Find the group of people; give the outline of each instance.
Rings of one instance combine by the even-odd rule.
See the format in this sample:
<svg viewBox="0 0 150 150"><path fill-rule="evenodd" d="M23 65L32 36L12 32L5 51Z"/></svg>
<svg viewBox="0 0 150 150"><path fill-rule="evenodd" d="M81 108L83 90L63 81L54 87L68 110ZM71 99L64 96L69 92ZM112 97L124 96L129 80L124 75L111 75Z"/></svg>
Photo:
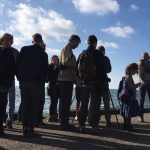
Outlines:
<svg viewBox="0 0 150 150"><path fill-rule="evenodd" d="M28 137L35 136L34 128L40 124L43 119L43 109L45 101L45 83L48 82L47 92L51 101L49 109L49 115L48 122L57 121L59 116L61 130L74 130L75 126L69 123L69 118L70 108L72 101L73 86L76 85L77 112L77 116L79 124L79 133L86 133L85 123L88 117L88 123L93 129L97 129L99 126L101 100L103 99L105 111L105 116L108 127L111 125L110 102L109 82L111 81L107 74L111 72L112 67L109 58L105 54L105 47L101 46L97 48L97 37L94 35L90 35L87 40L88 47L82 51L77 60L73 52L74 49L77 48L81 41L80 37L75 34L71 35L66 45L62 48L60 57L53 55L49 63L48 60L48 56L46 52L46 45L43 40L42 35L38 33L33 34L32 39L32 45L22 47L19 52L12 47L13 41L13 35L6 33L0 38L0 113L0 136L5 134L3 125L7 102L7 97L9 92L9 106L11 109L6 124L10 128L12 128L14 106L15 102L11 101L12 97L11 90L14 89L15 81L14 76L16 75L19 84L21 96L21 102L18 114L23 126L23 136ZM131 117L136 116L141 116L141 121L145 121L143 116L144 110L143 108L146 91L147 91L150 98L150 57L148 53L144 53L139 63L140 64L133 63L128 65L125 71L125 76L122 81L122 86L120 87L120 92L128 86L128 102L122 100L122 104L121 108L124 119L124 129L130 131L134 130L131 124ZM133 80L132 75L139 72L140 82L141 83L135 84ZM136 88L140 86L140 109L137 102L136 95ZM59 102L59 114L57 110L58 100ZM127 86L123 86L125 82Z"/></svg>

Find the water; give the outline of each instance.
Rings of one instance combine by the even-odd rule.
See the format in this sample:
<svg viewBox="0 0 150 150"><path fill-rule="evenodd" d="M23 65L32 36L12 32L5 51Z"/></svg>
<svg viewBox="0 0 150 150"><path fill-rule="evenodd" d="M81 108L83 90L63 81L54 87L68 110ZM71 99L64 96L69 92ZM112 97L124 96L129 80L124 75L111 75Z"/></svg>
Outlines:
<svg viewBox="0 0 150 150"><path fill-rule="evenodd" d="M112 102L113 101L113 103L115 107L115 108L119 108L120 107L117 99L117 90L115 89L110 89L112 99L113 100L109 102L112 109ZM49 110L50 100L49 96L47 95L47 91L45 88L45 103L44 110L44 114L48 114ZM16 87L16 101L15 108L15 112L17 112L19 107L21 98L20 97L20 92L19 87ZM145 104L145 108L150 108L150 102L148 98L148 95L146 95ZM76 99L74 98L75 94L74 94L75 92L73 91L73 102L71 106L71 109L75 109L76 105ZM139 91L137 91L137 98L139 102ZM103 107L103 103L102 101L101 107ZM8 112L8 107L7 110Z"/></svg>

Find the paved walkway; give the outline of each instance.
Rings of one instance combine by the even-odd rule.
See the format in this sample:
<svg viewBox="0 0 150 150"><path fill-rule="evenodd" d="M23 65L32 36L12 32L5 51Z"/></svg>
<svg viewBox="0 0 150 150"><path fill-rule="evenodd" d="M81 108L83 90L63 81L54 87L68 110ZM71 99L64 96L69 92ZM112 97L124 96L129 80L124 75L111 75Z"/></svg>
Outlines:
<svg viewBox="0 0 150 150"><path fill-rule="evenodd" d="M117 125L116 122L115 116L112 117L113 126L110 128L105 127L105 123L104 118L102 115L102 120L100 122L100 129L97 131L93 131L88 125L87 128L87 134L81 134L77 132L68 132L59 130L59 124L57 123L48 123L44 127L35 129L39 132L40 137L30 138L26 138L22 137L22 127L20 123L14 122L14 129L10 130L6 129L5 131L6 135L2 138L0 138L0 150L51 150L49 149L56 150L150 150L150 113L146 113L145 116L145 123L140 123L137 118L133 118L133 120L132 121L135 127L139 131L132 133L134 132L126 132L121 130L122 124L122 116L118 115L120 126ZM78 127L78 123L74 121L73 123Z"/></svg>

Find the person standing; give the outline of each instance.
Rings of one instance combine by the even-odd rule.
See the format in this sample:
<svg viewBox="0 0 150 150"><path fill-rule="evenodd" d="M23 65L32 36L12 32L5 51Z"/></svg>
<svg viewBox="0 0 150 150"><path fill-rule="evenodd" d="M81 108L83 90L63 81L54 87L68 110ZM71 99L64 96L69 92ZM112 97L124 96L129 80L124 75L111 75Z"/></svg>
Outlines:
<svg viewBox="0 0 150 150"><path fill-rule="evenodd" d="M125 75L120 82L119 86L118 95L119 100L122 102L121 105L121 115L123 116L124 122L123 130L126 130L130 132L136 131L135 130L132 125L131 118L132 117L136 117L141 115L140 113L140 109L136 96L136 88L137 88L142 84L140 83L136 83L135 85L133 78L133 74L134 76L137 72L138 74L138 66L136 63L132 63L128 65L125 70Z"/></svg>
<svg viewBox="0 0 150 150"><path fill-rule="evenodd" d="M85 128L85 124L88 113L88 108L89 98L90 100L90 105L89 109L90 115L90 120L92 128L94 129L98 128L100 115L100 110L101 92L101 88L99 87L103 87L101 84L101 83L105 78L106 72L105 74L105 69L104 56L101 54L96 50L97 42L97 37L94 35L90 35L87 40L88 46L86 50L85 50L80 54L77 63L78 61L78 69L79 73L78 73L81 80L82 85L81 94L81 104L79 114L79 131L80 133L84 133L86 132Z"/></svg>
<svg viewBox="0 0 150 150"><path fill-rule="evenodd" d="M53 55L51 59L51 61L49 65L48 72L48 86L47 88L48 94L50 97L51 103L50 101L49 114L48 122L56 122L57 120L58 115L57 110L58 99L60 98L60 83L58 81L59 65L59 59L57 55Z"/></svg>
<svg viewBox="0 0 150 150"><path fill-rule="evenodd" d="M14 77L16 69L15 62L15 60L11 46L12 46L13 42L13 36L11 34L7 33L5 33L0 39L0 136L4 135L5 134L3 126L3 123L6 110L7 100L8 92L10 87L11 87Z"/></svg>
<svg viewBox="0 0 150 150"><path fill-rule="evenodd" d="M18 58L17 65L17 80L18 78L21 94L21 117L23 128L23 136L25 137L34 136L34 128L38 123L39 112L40 102L42 98L43 100L43 89L47 80L48 64L48 56L40 44L43 40L41 34L37 33L36 33L32 35L32 41L33 45L26 46L22 47Z"/></svg>
<svg viewBox="0 0 150 150"><path fill-rule="evenodd" d="M110 79L110 77L109 79L107 75L107 79L109 80L105 80L104 84L103 82L104 86L104 87L102 95L104 105L105 113L105 117L107 124L107 126L110 126L111 124L111 120L110 105L110 95L109 86L108 82L112 81ZM109 73L110 73L112 69L110 61L108 57L106 56L105 55L105 47L103 46L99 46L98 49L99 52L104 55L105 60L106 72Z"/></svg>
<svg viewBox="0 0 150 150"><path fill-rule="evenodd" d="M145 51L142 55L142 59L140 60L138 64L138 68L139 76L141 84L140 91L140 101L141 117L141 122L144 122L144 105L146 93L147 91L149 98L150 101L150 57L148 53L146 52Z"/></svg>
<svg viewBox="0 0 150 150"><path fill-rule="evenodd" d="M74 127L69 124L69 115L71 102L72 98L73 84L75 80L76 74L76 60L75 55L74 55L72 50L78 47L78 46L81 41L79 36L74 34L70 36L70 38L68 43L62 48L60 56L60 69L58 77L58 79L60 82L60 118L60 124L62 129L65 130L70 130L74 128Z"/></svg>
<svg viewBox="0 0 150 150"><path fill-rule="evenodd" d="M8 101L9 107L8 111L8 115L6 123L6 126L11 129L12 129L13 116L15 109L15 100L16 98L15 91L16 93L15 88L15 78L14 78L11 86L9 90L8 96L9 94ZM19 56L19 51L16 49L12 47L10 48L12 49L15 60L15 64L17 62L18 54Z"/></svg>

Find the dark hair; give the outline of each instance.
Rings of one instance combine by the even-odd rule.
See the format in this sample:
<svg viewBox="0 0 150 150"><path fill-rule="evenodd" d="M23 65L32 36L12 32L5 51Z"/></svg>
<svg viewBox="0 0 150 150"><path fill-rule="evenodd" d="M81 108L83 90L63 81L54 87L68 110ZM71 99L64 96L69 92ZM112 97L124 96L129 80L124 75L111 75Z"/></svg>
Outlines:
<svg viewBox="0 0 150 150"><path fill-rule="evenodd" d="M53 59L55 57L59 58L58 59L60 58L56 55L54 55L50 58Z"/></svg>
<svg viewBox="0 0 150 150"><path fill-rule="evenodd" d="M69 41L70 42L72 42L74 40L79 40L77 41L81 42L81 40L79 36L75 34L74 34L70 36Z"/></svg>
<svg viewBox="0 0 150 150"><path fill-rule="evenodd" d="M42 35L38 33L36 33L32 35L33 40L35 43L39 43L43 41L42 39Z"/></svg>
<svg viewBox="0 0 150 150"><path fill-rule="evenodd" d="M134 70L138 70L138 65L136 63L132 63L130 64L126 67L125 72L126 75L130 75L131 71Z"/></svg>
<svg viewBox="0 0 150 150"><path fill-rule="evenodd" d="M89 45L96 43L97 43L97 37L95 35L91 35L88 37L88 41L87 41Z"/></svg>
<svg viewBox="0 0 150 150"><path fill-rule="evenodd" d="M99 45L98 50L103 51L105 51L105 47L104 46L100 46Z"/></svg>

